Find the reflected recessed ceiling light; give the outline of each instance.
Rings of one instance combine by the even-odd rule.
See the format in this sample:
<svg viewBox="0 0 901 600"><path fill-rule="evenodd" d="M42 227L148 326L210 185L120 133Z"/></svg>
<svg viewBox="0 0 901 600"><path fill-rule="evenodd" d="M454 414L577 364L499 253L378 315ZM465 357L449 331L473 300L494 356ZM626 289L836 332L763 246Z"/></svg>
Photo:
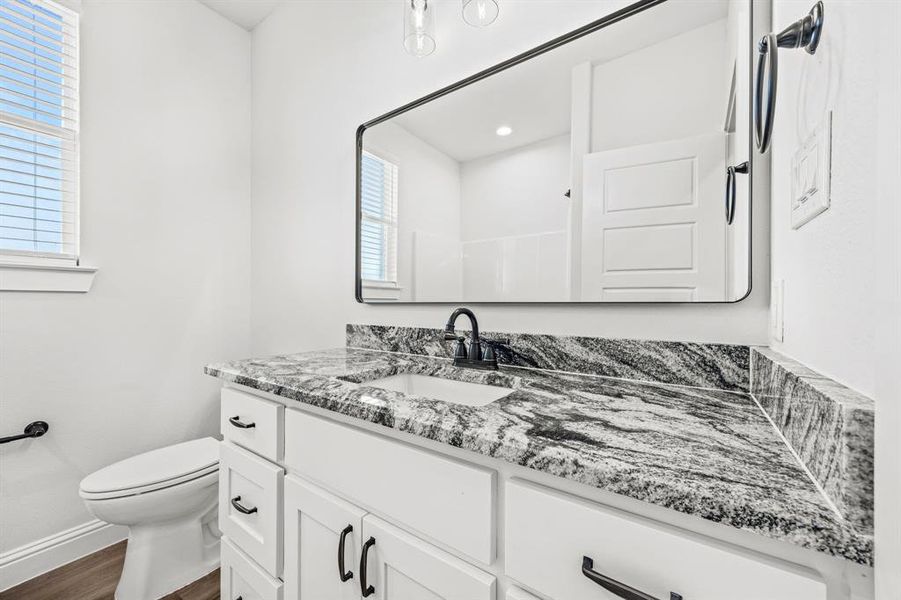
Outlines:
<svg viewBox="0 0 901 600"><path fill-rule="evenodd" d="M503 137L505 136L509 136L513 131L511 127L507 126L501 126L496 130L496 134Z"/></svg>

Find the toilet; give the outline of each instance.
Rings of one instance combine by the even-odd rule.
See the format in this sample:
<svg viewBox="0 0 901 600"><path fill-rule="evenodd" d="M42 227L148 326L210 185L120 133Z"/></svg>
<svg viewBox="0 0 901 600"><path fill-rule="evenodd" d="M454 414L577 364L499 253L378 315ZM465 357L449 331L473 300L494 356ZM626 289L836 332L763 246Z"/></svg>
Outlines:
<svg viewBox="0 0 901 600"><path fill-rule="evenodd" d="M128 526L129 532L124 566L115 594L116 600L156 600L200 578L217 568L219 564L219 532L217 522L219 443L215 438L207 437L158 449L123 460L96 471L82 480L79 492L89 510L97 519L111 524Z"/></svg>

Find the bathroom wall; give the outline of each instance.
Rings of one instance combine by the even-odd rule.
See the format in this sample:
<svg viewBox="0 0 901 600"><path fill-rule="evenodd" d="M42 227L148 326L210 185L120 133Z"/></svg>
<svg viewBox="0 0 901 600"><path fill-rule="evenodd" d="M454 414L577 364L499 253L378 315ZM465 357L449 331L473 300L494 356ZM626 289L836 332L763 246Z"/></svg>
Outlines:
<svg viewBox="0 0 901 600"><path fill-rule="evenodd" d="M464 162L461 166L462 210L461 237L463 241L468 241L517 236L554 231L563 231L567 228L568 202L564 196L568 187L570 163L570 138L568 134L533 143L507 151Z"/></svg>
<svg viewBox="0 0 901 600"><path fill-rule="evenodd" d="M880 56L880 43L872 28L881 18L885 3L836 0L827 3L825 33L814 57L802 51L780 51L777 113L772 148L772 222L773 280L784 282L784 340L773 339L773 345L782 352L864 394L872 396L875 388L875 367L878 350L874 340L882 317L871 306L880 273L874 246L876 224L879 111L879 73L875 57ZM796 231L791 228L790 216L792 155L828 113L832 110L831 208ZM774 23L778 30L806 14L812 3L793 0L774 0Z"/></svg>
<svg viewBox="0 0 901 600"><path fill-rule="evenodd" d="M437 3L438 51L424 60L405 55L401 42L401 11L395 2L289 2L279 7L253 33L253 214L252 323L254 352L264 353L343 345L344 322L438 326L454 306L359 306L354 300L354 132L359 124L628 4L625 0L538 0L503 3L500 19L483 31L464 25L456 2ZM754 208L760 226L754 237L754 295L735 305L665 306L626 305L616 306L476 306L483 327L499 330L740 343L767 343L768 288L768 216L764 193Z"/></svg>
<svg viewBox="0 0 901 600"><path fill-rule="evenodd" d="M567 255L569 202L564 195L569 187L570 169L570 136L566 134L462 163L461 173L462 207L463 297L484 300L501 300L513 298L519 301L534 299L549 301L566 301L569 296L567 269Z"/></svg>
<svg viewBox="0 0 901 600"><path fill-rule="evenodd" d="M204 363L249 354L250 278L250 35L196 2L104 2L87 0L82 7L82 264L100 268L88 294L0 293L0 420L4 436L39 418L50 422L50 433L42 439L0 446L0 566L6 567L11 550L91 521L77 492L81 477L114 461L167 444L218 432L217 383L202 373Z"/></svg>

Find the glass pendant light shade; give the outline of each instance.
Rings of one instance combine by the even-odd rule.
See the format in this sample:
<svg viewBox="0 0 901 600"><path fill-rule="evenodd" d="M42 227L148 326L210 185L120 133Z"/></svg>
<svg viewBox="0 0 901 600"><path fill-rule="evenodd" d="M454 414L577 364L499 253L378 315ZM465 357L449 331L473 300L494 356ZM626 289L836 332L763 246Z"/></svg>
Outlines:
<svg viewBox="0 0 901 600"><path fill-rule="evenodd" d="M404 0L406 5L405 12L404 45L407 52L413 56L422 57L432 54L436 49L433 0Z"/></svg>
<svg viewBox="0 0 901 600"><path fill-rule="evenodd" d="M489 25L495 21L499 13L499 9L498 0L462 0L463 6L463 17L466 22L472 26L481 27Z"/></svg>

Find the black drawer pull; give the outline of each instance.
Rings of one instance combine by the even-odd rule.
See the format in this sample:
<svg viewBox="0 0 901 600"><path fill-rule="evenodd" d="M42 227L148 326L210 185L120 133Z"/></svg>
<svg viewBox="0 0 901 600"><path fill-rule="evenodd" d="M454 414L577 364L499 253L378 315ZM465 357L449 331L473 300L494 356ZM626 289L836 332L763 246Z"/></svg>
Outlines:
<svg viewBox="0 0 901 600"><path fill-rule="evenodd" d="M598 572L593 569L593 559L583 555L582 570L583 575L589 579L615 595L626 600L658 600L658 599L608 577ZM671 591L670 600L682 600L682 596Z"/></svg>
<svg viewBox="0 0 901 600"><path fill-rule="evenodd" d="M362 597L367 597L373 594L375 590L373 586L368 584L367 579L367 561L369 549L375 545L376 541L374 537L370 537L364 544L362 548L360 567L360 581Z"/></svg>
<svg viewBox="0 0 901 600"><path fill-rule="evenodd" d="M236 496L230 500L231 505L239 512L246 515L257 513L258 511L257 507L248 508L240 504L241 496Z"/></svg>
<svg viewBox="0 0 901 600"><path fill-rule="evenodd" d="M353 531L353 526L349 524L342 531L340 535L338 547L338 566L340 581L345 582L353 578L353 572L345 569L345 545L347 536Z"/></svg>
<svg viewBox="0 0 901 600"><path fill-rule="evenodd" d="M229 422L234 426L238 428L243 429L255 428L255 422L247 423L240 421L240 416L229 417Z"/></svg>

